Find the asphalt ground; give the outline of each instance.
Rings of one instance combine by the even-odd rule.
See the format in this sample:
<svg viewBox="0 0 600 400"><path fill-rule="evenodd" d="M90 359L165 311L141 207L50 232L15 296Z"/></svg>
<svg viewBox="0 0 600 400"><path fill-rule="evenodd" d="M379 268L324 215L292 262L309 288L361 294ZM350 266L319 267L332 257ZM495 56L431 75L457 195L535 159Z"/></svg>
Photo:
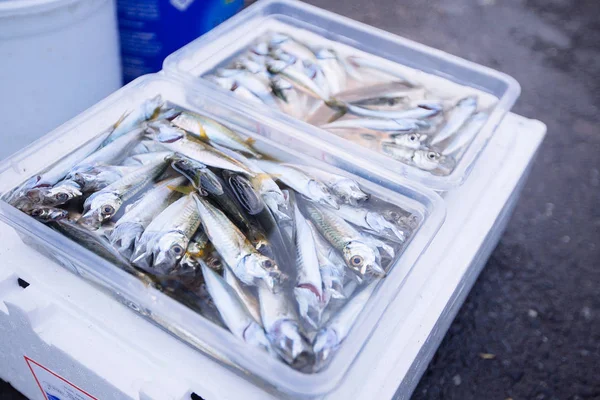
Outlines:
<svg viewBox="0 0 600 400"><path fill-rule="evenodd" d="M598 129L600 95L600 3L596 0L395 0L350 1L311 0L310 3L504 72L516 78L522 86L522 95L512 111L547 123L548 132L519 203L505 233L467 299L414 394L414 399L571 399L600 399L600 267L600 133ZM0 382L0 399L22 399L9 385Z"/></svg>

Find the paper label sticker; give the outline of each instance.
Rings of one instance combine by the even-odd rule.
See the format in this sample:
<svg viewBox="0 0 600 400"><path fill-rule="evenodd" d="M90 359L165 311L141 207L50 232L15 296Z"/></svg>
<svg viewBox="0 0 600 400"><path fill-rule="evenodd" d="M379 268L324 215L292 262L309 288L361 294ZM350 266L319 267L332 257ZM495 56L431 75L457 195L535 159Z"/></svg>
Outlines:
<svg viewBox="0 0 600 400"><path fill-rule="evenodd" d="M57 374L26 356L23 356L29 368L32 373L35 380L46 400L99 400L83 390Z"/></svg>

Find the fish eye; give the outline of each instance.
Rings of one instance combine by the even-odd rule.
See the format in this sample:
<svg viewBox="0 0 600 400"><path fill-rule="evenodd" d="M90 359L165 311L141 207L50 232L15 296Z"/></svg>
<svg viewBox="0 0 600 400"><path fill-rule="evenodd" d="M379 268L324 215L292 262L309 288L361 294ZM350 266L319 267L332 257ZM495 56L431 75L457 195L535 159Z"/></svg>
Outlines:
<svg viewBox="0 0 600 400"><path fill-rule="evenodd" d="M431 160L433 160L437 158L437 154L434 152L429 152L427 155L427 157Z"/></svg>
<svg viewBox="0 0 600 400"><path fill-rule="evenodd" d="M55 195L56 200L61 201L67 201L68 199L68 195L66 193L60 192Z"/></svg>
<svg viewBox="0 0 600 400"><path fill-rule="evenodd" d="M392 211L388 214L393 218L398 218L399 216L399 215L396 211Z"/></svg>
<svg viewBox="0 0 600 400"><path fill-rule="evenodd" d="M110 216L114 214L115 210L113 206L109 205L104 205L102 208L102 214L106 216Z"/></svg>
<svg viewBox="0 0 600 400"><path fill-rule="evenodd" d="M44 212L44 210L40 209L35 209L31 211L31 216L36 217L42 216Z"/></svg>
<svg viewBox="0 0 600 400"><path fill-rule="evenodd" d="M352 265L358 267L362 266L362 265L364 261L363 257L362 257L358 255L354 255L350 260Z"/></svg>
<svg viewBox="0 0 600 400"><path fill-rule="evenodd" d="M178 245L174 245L171 250L172 250L175 255L179 255L183 254L184 251L182 247Z"/></svg>
<svg viewBox="0 0 600 400"><path fill-rule="evenodd" d="M268 268L272 268L273 266L273 262L270 260L268 259L263 262L263 267L264 267L268 269Z"/></svg>
<svg viewBox="0 0 600 400"><path fill-rule="evenodd" d="M409 136L409 139L414 142L415 141L417 140L417 136L414 134L413 134Z"/></svg>

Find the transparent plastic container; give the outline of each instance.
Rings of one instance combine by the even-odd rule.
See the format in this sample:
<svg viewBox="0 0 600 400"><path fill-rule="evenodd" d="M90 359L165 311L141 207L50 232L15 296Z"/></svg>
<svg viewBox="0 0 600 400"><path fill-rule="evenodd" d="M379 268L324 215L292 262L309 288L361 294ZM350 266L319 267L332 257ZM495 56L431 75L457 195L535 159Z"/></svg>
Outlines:
<svg viewBox="0 0 600 400"><path fill-rule="evenodd" d="M444 201L434 192L409 183L400 183L395 175L386 170L381 170L351 154L339 151L329 144L299 133L279 120L249 116L245 105L210 89L195 90L176 78L159 75L148 75L133 82L0 164L0 195L5 194L32 176L100 134L112 125L124 112L159 94L168 102L212 117L241 133L256 139L255 149L282 160L293 161L334 170L342 174L354 173L366 178L354 177L363 188L374 195L411 212L419 218L420 224L391 266L387 277L381 280L347 337L326 368L316 373L302 373L275 359L265 352L248 345L185 306L63 235L4 202L0 200L0 218L16 229L26 243L54 259L71 271L92 282L140 314L186 342L235 370L243 377L268 390L275 390L292 396L309 397L320 396L335 388L340 382L373 331L387 306L401 288L412 267L435 236L445 217Z"/></svg>
<svg viewBox="0 0 600 400"><path fill-rule="evenodd" d="M474 163L504 116L510 109L520 94L520 86L513 78L491 69L321 9L294 0L264 0L256 3L228 21L169 56L163 66L167 73L180 74L201 85L219 87L214 83L198 78L226 64L266 32L275 30L288 33L301 29L313 38L318 38L371 57L378 57L381 62L415 72L439 87L462 87L464 93L477 93L497 99L489 110L488 119L460 158L450 174L439 176L396 160L380 152L369 149L279 111L248 101L249 106L257 113L272 116L287 124L294 125L306 134L324 139L341 149L358 154L376 164L435 190L444 191L460 185L467 177Z"/></svg>

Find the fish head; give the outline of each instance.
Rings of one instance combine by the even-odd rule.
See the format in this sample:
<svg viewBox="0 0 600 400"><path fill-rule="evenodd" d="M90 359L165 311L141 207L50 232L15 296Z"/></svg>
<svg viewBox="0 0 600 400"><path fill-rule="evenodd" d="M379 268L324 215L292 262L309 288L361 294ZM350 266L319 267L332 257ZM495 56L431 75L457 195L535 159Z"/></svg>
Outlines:
<svg viewBox="0 0 600 400"><path fill-rule="evenodd" d="M43 204L49 206L55 206L63 204L73 199L82 195L81 188L76 182L69 180L60 183L49 189L43 193Z"/></svg>
<svg viewBox="0 0 600 400"><path fill-rule="evenodd" d="M217 252L213 252L210 256L206 257L206 265L211 269L216 272L222 272L224 268L224 265L222 260L218 254Z"/></svg>
<svg viewBox="0 0 600 400"><path fill-rule="evenodd" d="M144 231L143 225L135 222L124 222L117 225L110 234L110 240L112 245L122 254L127 257L130 257L135 246Z"/></svg>
<svg viewBox="0 0 600 400"><path fill-rule="evenodd" d="M153 261L153 270L155 270L157 274L164 275L172 274L177 264L185 254L188 243L188 239L184 233L179 231L171 231L162 235L155 244L152 249Z"/></svg>
<svg viewBox="0 0 600 400"><path fill-rule="evenodd" d="M185 131L173 125L167 120L158 120L160 121L155 121L148 124L149 136L155 140L161 143L173 143L179 141L185 137Z"/></svg>
<svg viewBox="0 0 600 400"><path fill-rule="evenodd" d="M329 190L325 185L318 181L311 179L308 183L308 190L311 199L320 203L331 207L339 210L339 203L337 199L333 196Z"/></svg>
<svg viewBox="0 0 600 400"><path fill-rule="evenodd" d="M76 172L74 175L74 180L79 183L83 191L87 191L100 190L119 179L122 176L119 170L114 168L97 168L87 171Z"/></svg>
<svg viewBox="0 0 600 400"><path fill-rule="evenodd" d="M255 215L261 212L264 208L264 204L262 199L248 179L243 176L233 173L225 171L224 174L238 201L249 215Z"/></svg>
<svg viewBox="0 0 600 400"><path fill-rule="evenodd" d="M260 56L267 56L269 52L269 47L267 42L261 42L250 48L250 52L253 54Z"/></svg>
<svg viewBox="0 0 600 400"><path fill-rule="evenodd" d="M319 49L315 51L315 56L320 60L325 60L334 59L338 58L336 53L333 49L325 48L319 48Z"/></svg>
<svg viewBox="0 0 600 400"><path fill-rule="evenodd" d="M449 156L445 156L433 150L417 150L414 154L412 159L415 165L424 170L435 172L441 175L446 175L451 172L455 165L454 159Z"/></svg>
<svg viewBox="0 0 600 400"><path fill-rule="evenodd" d="M324 364L330 357L333 352L338 348L340 341L337 334L334 329L330 328L324 328L319 331L315 337L313 344L313 348L315 360L315 366L317 369L321 368Z"/></svg>
<svg viewBox="0 0 600 400"><path fill-rule="evenodd" d="M266 59L266 64L268 71L274 74L280 73L282 71L289 65L291 64L289 61L287 62L283 60L279 59Z"/></svg>
<svg viewBox="0 0 600 400"><path fill-rule="evenodd" d="M343 249L344 258L348 266L361 277L365 277L367 275L384 276L385 272L380 265L380 256L377 249L360 240L355 240L349 242Z"/></svg>
<svg viewBox="0 0 600 400"><path fill-rule="evenodd" d="M118 211L122 204L122 199L116 192L104 192L100 191L93 194L85 201L83 214L79 220L80 223L90 228L98 229L103 222L112 218Z"/></svg>
<svg viewBox="0 0 600 400"><path fill-rule="evenodd" d="M312 361L312 354L311 347L307 340L301 332L299 327L296 322L288 319L284 319L277 322L268 333L267 335L276 352L289 364L293 365L294 367L301 368Z"/></svg>
<svg viewBox="0 0 600 400"><path fill-rule="evenodd" d="M69 214L67 210L59 209L61 208L43 207L38 207L40 208L35 208L30 211L30 215L38 220L42 222L48 222L61 220L67 218Z"/></svg>
<svg viewBox="0 0 600 400"><path fill-rule="evenodd" d="M282 279L282 275L277 264L273 259L262 254L257 251L256 252L252 252L243 257L238 267L248 272L252 275L260 278L265 284L269 290L273 290L278 282Z"/></svg>
<svg viewBox="0 0 600 400"><path fill-rule="evenodd" d="M418 149L422 146L422 142L427 138L427 135L423 135L419 133L415 132L408 133L402 134L397 134L392 136L395 144L409 148Z"/></svg>
<svg viewBox="0 0 600 400"><path fill-rule="evenodd" d="M361 190L357 182L351 179L345 179L341 180L335 184L335 192L340 196L348 200L355 205L360 202L366 201L369 197L369 195Z"/></svg>

